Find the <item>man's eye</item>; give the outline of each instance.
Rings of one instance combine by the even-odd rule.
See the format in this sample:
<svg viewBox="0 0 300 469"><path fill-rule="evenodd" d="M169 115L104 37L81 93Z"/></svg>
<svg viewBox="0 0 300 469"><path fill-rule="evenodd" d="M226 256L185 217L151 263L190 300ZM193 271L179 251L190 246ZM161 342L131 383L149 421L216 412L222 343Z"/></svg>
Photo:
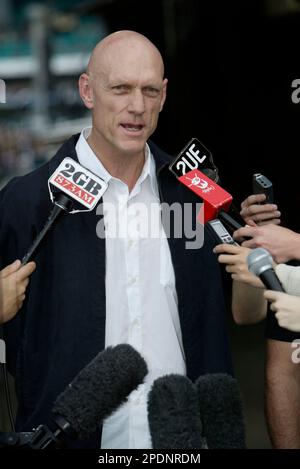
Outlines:
<svg viewBox="0 0 300 469"><path fill-rule="evenodd" d="M159 94L159 90L157 88L147 87L148 88L144 88L144 93L146 96L153 97L157 97Z"/></svg>
<svg viewBox="0 0 300 469"><path fill-rule="evenodd" d="M129 91L129 87L125 85L117 85L113 87L113 91L118 94L124 93Z"/></svg>

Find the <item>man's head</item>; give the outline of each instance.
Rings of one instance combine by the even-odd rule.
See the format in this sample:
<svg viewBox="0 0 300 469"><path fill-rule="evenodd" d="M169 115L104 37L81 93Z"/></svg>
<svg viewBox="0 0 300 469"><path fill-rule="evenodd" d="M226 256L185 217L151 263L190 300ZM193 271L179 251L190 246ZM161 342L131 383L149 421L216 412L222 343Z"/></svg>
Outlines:
<svg viewBox="0 0 300 469"><path fill-rule="evenodd" d="M116 155L121 154L140 154L144 151L145 143L156 127L159 113L162 109L166 96L167 81L164 77L164 67L161 55L157 48L144 36L132 31L119 31L108 36L97 45L93 51L89 62L87 72L81 75L79 81L80 94L86 107L92 111L93 128L91 138L98 151Z"/></svg>

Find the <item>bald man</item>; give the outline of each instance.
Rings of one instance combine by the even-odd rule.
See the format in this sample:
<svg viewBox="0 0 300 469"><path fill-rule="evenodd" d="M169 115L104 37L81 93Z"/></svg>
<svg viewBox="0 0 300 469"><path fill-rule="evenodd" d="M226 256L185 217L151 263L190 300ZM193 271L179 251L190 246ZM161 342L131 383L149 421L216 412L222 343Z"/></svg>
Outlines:
<svg viewBox="0 0 300 469"><path fill-rule="evenodd" d="M107 182L107 189L96 210L62 217L49 235L35 259L37 267L21 312L5 327L10 367L16 378L19 403L16 428L24 431L47 421L56 397L88 362L100 351L110 345L129 343L143 355L148 365L149 372L144 383L130 395L128 401L104 422L102 436L100 431L88 442L76 442L75 447L110 448L150 448L151 444L147 415L147 397L149 389L156 378L169 373L183 374L194 380L204 372L231 372L231 363L227 337L225 311L218 263L212 251L212 240L205 235L203 248L187 249L191 229L177 236L182 220L171 220L168 227L161 224L161 213L167 208L178 206L181 214L187 205L191 206L189 228L195 224L198 200L192 192L180 185L168 169L171 158L149 140L156 128L159 115L165 103L167 86L161 54L147 38L133 31L121 31L109 35L94 48L86 72L79 77L79 92L86 107L91 111L92 125L68 140L49 163L28 175L12 181L1 193L0 218L2 225L0 252L4 253L3 259L22 256L45 222L51 206L46 181L65 157L72 158Z"/></svg>

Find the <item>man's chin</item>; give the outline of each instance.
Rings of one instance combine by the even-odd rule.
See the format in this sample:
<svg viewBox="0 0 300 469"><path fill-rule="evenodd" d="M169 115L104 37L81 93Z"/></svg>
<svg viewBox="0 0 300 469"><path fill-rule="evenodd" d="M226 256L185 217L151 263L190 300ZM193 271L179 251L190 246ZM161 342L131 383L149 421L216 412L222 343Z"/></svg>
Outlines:
<svg viewBox="0 0 300 469"><path fill-rule="evenodd" d="M130 155L131 154L136 154L144 152L146 142L143 138L143 140L130 141L124 142L120 145L120 149L121 149L123 153Z"/></svg>

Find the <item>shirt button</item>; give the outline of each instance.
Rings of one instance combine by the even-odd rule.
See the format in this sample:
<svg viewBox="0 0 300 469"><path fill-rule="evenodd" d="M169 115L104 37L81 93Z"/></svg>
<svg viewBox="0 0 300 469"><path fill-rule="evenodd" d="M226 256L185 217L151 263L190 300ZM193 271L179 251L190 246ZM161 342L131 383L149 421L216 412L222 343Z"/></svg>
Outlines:
<svg viewBox="0 0 300 469"><path fill-rule="evenodd" d="M130 278L128 283L130 284L128 285L134 285L137 281L137 276L132 277Z"/></svg>
<svg viewBox="0 0 300 469"><path fill-rule="evenodd" d="M136 327L140 328L141 327L141 323L139 318L135 318L132 323L133 326Z"/></svg>

